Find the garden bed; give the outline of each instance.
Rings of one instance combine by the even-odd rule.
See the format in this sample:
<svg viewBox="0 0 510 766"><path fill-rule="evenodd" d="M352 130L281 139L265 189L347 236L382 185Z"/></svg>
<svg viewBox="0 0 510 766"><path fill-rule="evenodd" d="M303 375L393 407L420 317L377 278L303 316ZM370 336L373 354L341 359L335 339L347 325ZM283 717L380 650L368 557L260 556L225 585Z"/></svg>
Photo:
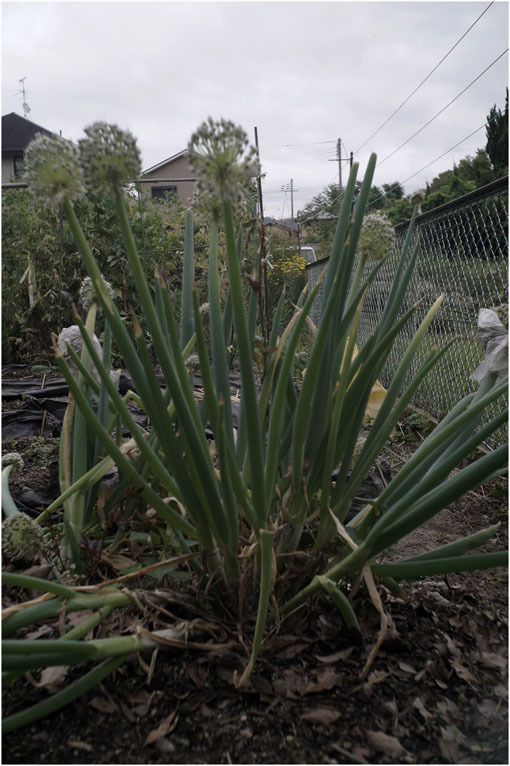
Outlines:
<svg viewBox="0 0 510 766"><path fill-rule="evenodd" d="M379 616L369 600L359 612L362 639L347 632L338 613L325 596L317 597L282 621L278 629L268 635L249 682L240 691L234 686L235 674L243 671L249 655L238 639L235 621L218 628L218 639L231 645L224 650L159 649L156 655L133 656L95 689L57 713L3 737L3 763L507 763L507 574L500 569L423 580L405 584L406 601L381 590L385 609L391 619L387 637L365 681L358 678L379 629ZM507 532L506 484L501 478L472 492L439 514L389 552L396 559L445 543L501 521L501 530L483 550L506 548ZM3 441L2 452L21 451L26 461L22 478L12 474L12 494L16 500L25 486L43 492L53 481L51 466L58 454L58 437L36 435ZM392 468L404 462L420 442L427 423L410 412L399 424L383 457ZM96 637L133 631L139 621L152 630L165 624L159 611L146 607L143 613L134 608L113 611L108 624L100 626ZM3 690L3 713L7 716L48 696L48 690L35 687L29 680L21 679ZM146 577L140 582L130 581L130 588L179 589L180 601L167 607L179 620L191 617L187 580L159 581ZM103 561L98 572L99 579L117 576L115 568ZM45 637L58 637L58 618L45 623ZM248 619L242 630L248 646L254 627ZM4 608L19 593L4 589ZM81 672L81 668L68 674L66 684ZM15 399L6 409L16 410Z"/></svg>

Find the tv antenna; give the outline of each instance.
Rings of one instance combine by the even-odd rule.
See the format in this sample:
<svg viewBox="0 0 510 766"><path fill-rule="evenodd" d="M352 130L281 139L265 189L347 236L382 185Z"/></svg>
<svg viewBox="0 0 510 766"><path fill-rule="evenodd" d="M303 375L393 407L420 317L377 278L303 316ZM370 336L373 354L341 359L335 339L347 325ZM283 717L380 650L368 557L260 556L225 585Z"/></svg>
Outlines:
<svg viewBox="0 0 510 766"><path fill-rule="evenodd" d="M26 98L27 90L26 92L24 82L26 78L27 80L27 75L19 80L21 84L21 90L17 91L16 95L21 94L23 101L22 105L24 113L24 118L27 118L29 113L30 113L31 109L27 102Z"/></svg>

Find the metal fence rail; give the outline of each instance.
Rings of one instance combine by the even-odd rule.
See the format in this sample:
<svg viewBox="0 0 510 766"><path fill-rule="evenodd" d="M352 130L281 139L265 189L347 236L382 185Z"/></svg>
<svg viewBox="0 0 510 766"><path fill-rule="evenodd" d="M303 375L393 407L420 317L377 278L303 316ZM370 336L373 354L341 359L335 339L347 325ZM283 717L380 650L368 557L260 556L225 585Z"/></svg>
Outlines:
<svg viewBox="0 0 510 766"><path fill-rule="evenodd" d="M434 320L409 373L410 379L431 348L453 340L452 346L416 392L413 403L437 419L442 418L457 401L476 387L470 377L484 354L477 339L477 319L480 308L493 308L508 327L508 288L507 265L508 241L508 179L504 178L417 217L413 235L415 244L419 236L419 253L415 270L407 293L404 311L419 300L423 300L411 322L401 331L380 375L381 382L387 386L414 332L432 303L440 295L444 295L444 301L438 317ZM386 302L408 226L404 224L396 227L396 250L382 268L366 296L362 311L358 337L359 344L363 345L377 324ZM310 287L315 283L326 261L322 260L307 267ZM317 324L320 320L322 297L320 292L311 310L311 318ZM505 435L503 429L495 435L488 446L495 446ZM367 263L366 273L371 270L373 264Z"/></svg>

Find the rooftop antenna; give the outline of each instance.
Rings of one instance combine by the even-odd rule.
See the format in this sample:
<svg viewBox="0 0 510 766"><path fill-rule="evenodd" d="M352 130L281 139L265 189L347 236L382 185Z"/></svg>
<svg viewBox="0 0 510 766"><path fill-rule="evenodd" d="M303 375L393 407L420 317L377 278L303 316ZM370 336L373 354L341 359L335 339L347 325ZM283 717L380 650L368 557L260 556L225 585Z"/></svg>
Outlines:
<svg viewBox="0 0 510 766"><path fill-rule="evenodd" d="M30 113L31 109L26 100L26 92L24 82L27 77L27 75L19 80L21 84L21 90L17 91L16 95L21 93L23 101L22 105L24 113L24 118L27 118L29 113Z"/></svg>

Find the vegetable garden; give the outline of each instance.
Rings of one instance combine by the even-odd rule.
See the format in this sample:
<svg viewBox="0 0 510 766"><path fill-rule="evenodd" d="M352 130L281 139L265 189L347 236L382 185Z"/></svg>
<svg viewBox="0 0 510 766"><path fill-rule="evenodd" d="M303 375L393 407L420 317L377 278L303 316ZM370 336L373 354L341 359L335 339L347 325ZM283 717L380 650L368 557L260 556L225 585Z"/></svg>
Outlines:
<svg viewBox="0 0 510 766"><path fill-rule="evenodd" d="M485 414L506 393L507 379L489 365L475 390L457 401L434 429L415 420L407 407L429 373L445 359L452 342L432 348L415 363L429 328L441 310L443 297L407 299L419 249L413 235L414 213L380 319L367 339L359 339L364 300L392 255L371 261L369 248L357 248L377 158L371 157L352 216L357 165L350 174L329 260L313 287L287 301L283 290L269 313L266 269L259 252L249 251L242 221L243 195L260 171L244 132L229 122L207 120L191 137L189 148L207 221L196 227L192 211L183 213L175 259L181 261L178 287L174 270L141 260L125 185L140 173L140 156L133 136L101 122L88 127L78 147L62 139L36 138L26 154L26 177L33 194L59 214L86 271L73 317L75 341L51 337L58 370L69 392L55 456L60 496L33 514L22 511L15 501L25 470L14 457L3 469L3 612L4 759L19 762L38 751L45 762L417 762L498 762L505 750L503 616L506 554L504 494L507 446L478 450L507 420L506 408ZM94 214L82 200L87 186L115 220L111 257L123 267L124 293L106 280L108 261L86 232ZM414 329L377 411L367 418L371 395L401 331L410 325ZM320 286L323 294L320 320L314 326L309 316ZM28 264L27 279L48 279ZM121 388L117 364L128 384ZM400 695L411 694L407 710ZM99 720L89 722L91 706ZM46 731L53 720L57 736Z"/></svg>

